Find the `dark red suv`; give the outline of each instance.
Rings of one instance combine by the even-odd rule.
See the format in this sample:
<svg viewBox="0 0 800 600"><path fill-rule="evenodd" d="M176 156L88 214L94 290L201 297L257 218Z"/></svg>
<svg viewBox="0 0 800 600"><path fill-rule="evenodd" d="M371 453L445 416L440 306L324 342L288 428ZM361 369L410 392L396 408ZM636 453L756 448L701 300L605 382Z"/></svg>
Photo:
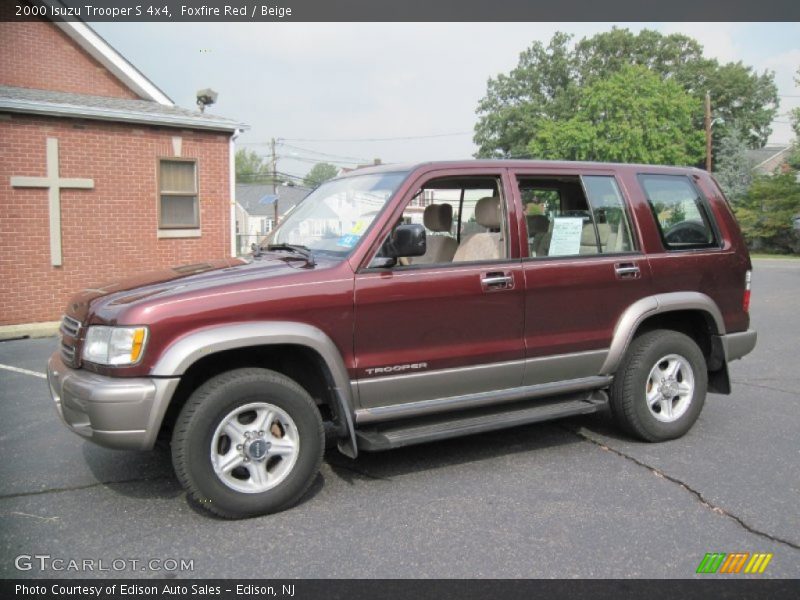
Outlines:
<svg viewBox="0 0 800 600"><path fill-rule="evenodd" d="M748 317L751 263L739 229L717 184L702 170L658 166L516 161L466 161L362 169L324 184L307 197L248 258L182 267L84 291L72 298L63 321L61 347L49 363L49 381L59 414L72 430L100 444L114 448L150 449L160 436L171 440L175 472L194 500L219 516L242 517L278 511L298 501L313 480L323 455L326 422L341 451L354 458L359 450L381 450L610 408L619 424L634 437L651 442L679 437L689 430L701 411L707 392L731 393L728 362L751 352L757 339Z"/></svg>

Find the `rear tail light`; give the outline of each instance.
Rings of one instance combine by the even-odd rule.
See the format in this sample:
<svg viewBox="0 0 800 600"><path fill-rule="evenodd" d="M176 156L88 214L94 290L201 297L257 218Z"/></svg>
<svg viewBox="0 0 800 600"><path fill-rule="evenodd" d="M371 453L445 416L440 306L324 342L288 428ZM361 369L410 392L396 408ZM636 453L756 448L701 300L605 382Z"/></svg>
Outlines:
<svg viewBox="0 0 800 600"><path fill-rule="evenodd" d="M743 298L743 308L744 312L749 313L751 296L751 281L752 273L749 269L746 273L745 282L745 288Z"/></svg>

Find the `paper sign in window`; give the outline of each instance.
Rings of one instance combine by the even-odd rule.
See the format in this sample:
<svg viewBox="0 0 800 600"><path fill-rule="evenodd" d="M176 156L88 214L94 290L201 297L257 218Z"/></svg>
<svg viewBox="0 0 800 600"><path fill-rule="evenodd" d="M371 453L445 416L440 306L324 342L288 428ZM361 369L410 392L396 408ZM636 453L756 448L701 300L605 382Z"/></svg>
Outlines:
<svg viewBox="0 0 800 600"><path fill-rule="evenodd" d="M581 217L555 217L551 241L548 254L550 256L560 256L575 255L579 254L584 219Z"/></svg>

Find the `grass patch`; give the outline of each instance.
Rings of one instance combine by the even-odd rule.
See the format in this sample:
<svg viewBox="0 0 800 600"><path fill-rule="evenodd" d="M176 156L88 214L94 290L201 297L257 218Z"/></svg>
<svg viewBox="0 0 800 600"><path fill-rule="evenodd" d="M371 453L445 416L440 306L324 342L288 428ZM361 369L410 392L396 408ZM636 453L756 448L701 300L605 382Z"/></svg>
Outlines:
<svg viewBox="0 0 800 600"><path fill-rule="evenodd" d="M751 253L750 256L755 259L770 259L793 260L800 260L800 255L792 254L778 254L756 253Z"/></svg>

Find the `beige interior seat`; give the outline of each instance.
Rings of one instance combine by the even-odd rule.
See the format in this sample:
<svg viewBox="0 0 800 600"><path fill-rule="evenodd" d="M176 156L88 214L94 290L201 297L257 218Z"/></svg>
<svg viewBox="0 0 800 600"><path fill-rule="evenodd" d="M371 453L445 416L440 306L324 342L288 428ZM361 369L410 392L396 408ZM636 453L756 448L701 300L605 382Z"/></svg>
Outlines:
<svg viewBox="0 0 800 600"><path fill-rule="evenodd" d="M579 254L598 254L597 238L595 232L594 224L590 221L584 225L582 231ZM608 240L611 234L611 226L607 223L597 223L597 234L599 235L601 244L604 248L607 247Z"/></svg>
<svg viewBox="0 0 800 600"><path fill-rule="evenodd" d="M488 229L490 231L471 234L464 239L453 257L453 262L460 262L493 260L505 258L505 243L501 231L502 218L501 201L499 197L486 197L477 201L475 209L475 219L479 225Z"/></svg>
<svg viewBox="0 0 800 600"><path fill-rule="evenodd" d="M631 250L630 235L624 219L624 215L623 214L618 223L613 248L613 252L626 252ZM611 246L611 240L608 245Z"/></svg>
<svg viewBox="0 0 800 600"><path fill-rule="evenodd" d="M423 223L428 230L437 233L443 233L449 235L430 235L426 237L426 251L424 255L410 259L410 264L434 264L451 262L458 247L458 242L451 236L453 208L450 203L427 205L423 214Z"/></svg>

